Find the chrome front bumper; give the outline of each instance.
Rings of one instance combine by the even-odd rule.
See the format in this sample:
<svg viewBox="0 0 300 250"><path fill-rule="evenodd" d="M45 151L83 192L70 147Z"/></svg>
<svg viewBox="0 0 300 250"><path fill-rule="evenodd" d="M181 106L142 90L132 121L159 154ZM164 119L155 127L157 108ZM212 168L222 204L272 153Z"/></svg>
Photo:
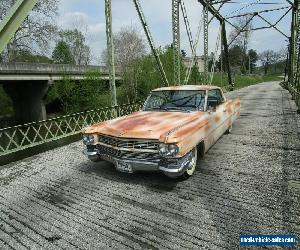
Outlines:
<svg viewBox="0 0 300 250"><path fill-rule="evenodd" d="M159 162L152 162L148 161L138 160L119 159L110 155L102 154L96 148L93 150L84 149L83 154L89 157L99 157L104 160L112 163L116 166L117 162L120 163L120 162L130 164L132 168L132 172L128 173L140 172L138 171L153 172L160 171L169 174L176 177L182 175L186 171L189 166L189 160L191 152L187 153L186 155L181 158L171 159L162 158ZM115 168L118 170L120 169Z"/></svg>

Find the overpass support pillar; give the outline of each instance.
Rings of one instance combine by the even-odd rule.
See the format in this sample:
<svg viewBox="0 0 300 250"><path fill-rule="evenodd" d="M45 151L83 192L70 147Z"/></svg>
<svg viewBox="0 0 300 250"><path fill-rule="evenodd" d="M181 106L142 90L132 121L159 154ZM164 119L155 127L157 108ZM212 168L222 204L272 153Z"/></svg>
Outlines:
<svg viewBox="0 0 300 250"><path fill-rule="evenodd" d="M7 94L11 97L13 104L15 121L19 124L23 124L46 119L46 111L44 101L44 97L48 89L48 81L42 81L38 82L13 82L8 84L4 84L4 88Z"/></svg>

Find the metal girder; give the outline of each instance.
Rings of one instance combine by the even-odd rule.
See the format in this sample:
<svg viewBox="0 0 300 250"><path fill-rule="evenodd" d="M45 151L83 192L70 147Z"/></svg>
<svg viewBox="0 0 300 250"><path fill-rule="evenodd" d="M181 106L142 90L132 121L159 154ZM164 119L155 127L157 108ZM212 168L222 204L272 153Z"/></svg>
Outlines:
<svg viewBox="0 0 300 250"><path fill-rule="evenodd" d="M228 46L230 46L237 37L242 33L244 29L248 26L255 16L255 14L250 18L249 18L245 24L241 29L237 29L238 31L238 32L231 41L230 41Z"/></svg>
<svg viewBox="0 0 300 250"><path fill-rule="evenodd" d="M296 97L296 101L300 111L300 5L299 0L298 0L293 4L296 4L297 8L297 14L296 39L295 38L296 44L296 49L295 58L294 58L296 62L295 63L295 77L294 75L295 81L295 87L297 92Z"/></svg>
<svg viewBox="0 0 300 250"><path fill-rule="evenodd" d="M106 26L107 47L108 58L109 76L110 87L112 102L112 106L116 106L117 104L116 90L115 79L115 68L114 47L113 39L112 26L112 17L111 4L111 0L105 0L105 6Z"/></svg>
<svg viewBox="0 0 300 250"><path fill-rule="evenodd" d="M180 76L180 53L181 55L180 46L180 27L179 8L180 0L172 0L172 19L173 39L173 53L174 73L174 84L179 84L179 86L181 81Z"/></svg>
<svg viewBox="0 0 300 250"><path fill-rule="evenodd" d="M295 0L292 12L292 20L291 29L290 48L290 70L289 81L291 85L294 85L295 83L296 64L297 60L297 51L298 31L297 24L298 26L298 20L299 4L299 0Z"/></svg>
<svg viewBox="0 0 300 250"><path fill-rule="evenodd" d="M39 0L17 0L5 17L0 23L0 53L1 53L15 33L21 25L28 15L38 1Z"/></svg>
<svg viewBox="0 0 300 250"><path fill-rule="evenodd" d="M135 7L137 11L146 36L151 49L157 63L159 71L163 80L164 84L168 86L169 85L169 81L168 80L165 72L161 61L158 53L155 47L150 31L146 21L146 19L142 10L139 0L133 0Z"/></svg>
<svg viewBox="0 0 300 250"><path fill-rule="evenodd" d="M227 39L226 28L225 21L224 19L221 23L222 27L222 41L224 50L225 60L225 66L227 70L228 78L228 82L230 86L230 89L233 90L234 88L234 82L232 80L231 70L229 58L229 53Z"/></svg>
<svg viewBox="0 0 300 250"><path fill-rule="evenodd" d="M210 1L206 0L198 0L198 2L199 2L205 7L207 7L208 11L215 17L217 18L219 22L221 22L225 19L224 18L217 10L217 9L212 6Z"/></svg>
<svg viewBox="0 0 300 250"><path fill-rule="evenodd" d="M226 2L222 2L218 8L217 11L218 13ZM212 16L209 21L208 24L210 24L213 20L215 16Z"/></svg>
<svg viewBox="0 0 300 250"><path fill-rule="evenodd" d="M299 0L295 0L293 5L292 16L291 33L289 49L289 65L288 70L289 68L288 74L289 72L288 81L288 86L293 98L297 104L300 110L300 55L299 57L300 51L300 16L300 4Z"/></svg>
<svg viewBox="0 0 300 250"><path fill-rule="evenodd" d="M187 35L188 36L191 49L192 53L194 52L194 43L192 34L189 21L187 14L186 8L183 0L181 0L180 3L182 13L186 29Z"/></svg>
<svg viewBox="0 0 300 250"><path fill-rule="evenodd" d="M226 27L225 23L226 19L221 15L217 9L212 6L212 2L211 2L207 0L198 0L203 6L205 8L215 17L216 17L222 26L222 36L221 36L224 49L225 61L225 65L227 70L228 78L228 82L230 86L230 89L233 90L234 88L234 84L232 80L231 69L230 67L229 54L227 39L226 31Z"/></svg>
<svg viewBox="0 0 300 250"><path fill-rule="evenodd" d="M207 83L208 83L208 25L208 9L206 5L204 8L203 24L204 40L204 82Z"/></svg>

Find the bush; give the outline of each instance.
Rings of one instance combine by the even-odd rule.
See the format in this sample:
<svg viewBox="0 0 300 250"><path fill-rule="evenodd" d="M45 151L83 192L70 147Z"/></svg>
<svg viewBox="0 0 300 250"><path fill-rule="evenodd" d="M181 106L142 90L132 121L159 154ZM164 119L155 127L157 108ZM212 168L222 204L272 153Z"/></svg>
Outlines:
<svg viewBox="0 0 300 250"><path fill-rule="evenodd" d="M108 89L107 85L104 80L99 79L101 73L93 72L89 72L85 74L85 79L80 81L73 80L70 76L65 76L62 81L58 82L51 87L48 92L47 99L47 103L50 103L58 99L62 105L62 109L63 113L73 113L88 110L99 108L105 106L110 106L110 101L108 93Z"/></svg>

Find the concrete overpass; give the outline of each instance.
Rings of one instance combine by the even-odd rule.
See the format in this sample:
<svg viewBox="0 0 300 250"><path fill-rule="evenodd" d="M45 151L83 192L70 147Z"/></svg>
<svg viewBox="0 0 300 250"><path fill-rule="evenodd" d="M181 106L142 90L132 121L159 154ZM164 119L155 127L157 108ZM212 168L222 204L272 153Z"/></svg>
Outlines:
<svg viewBox="0 0 300 250"><path fill-rule="evenodd" d="M42 120L46 119L46 113L43 99L48 89L49 85L61 80L67 76L74 80L80 80L84 79L87 72L100 72L100 79L109 81L109 73L105 66L86 66L64 65L28 63L14 63L12 64L0 64L0 84L3 84L5 92L12 98L16 122L22 124L34 121ZM121 78L117 76L117 81Z"/></svg>

